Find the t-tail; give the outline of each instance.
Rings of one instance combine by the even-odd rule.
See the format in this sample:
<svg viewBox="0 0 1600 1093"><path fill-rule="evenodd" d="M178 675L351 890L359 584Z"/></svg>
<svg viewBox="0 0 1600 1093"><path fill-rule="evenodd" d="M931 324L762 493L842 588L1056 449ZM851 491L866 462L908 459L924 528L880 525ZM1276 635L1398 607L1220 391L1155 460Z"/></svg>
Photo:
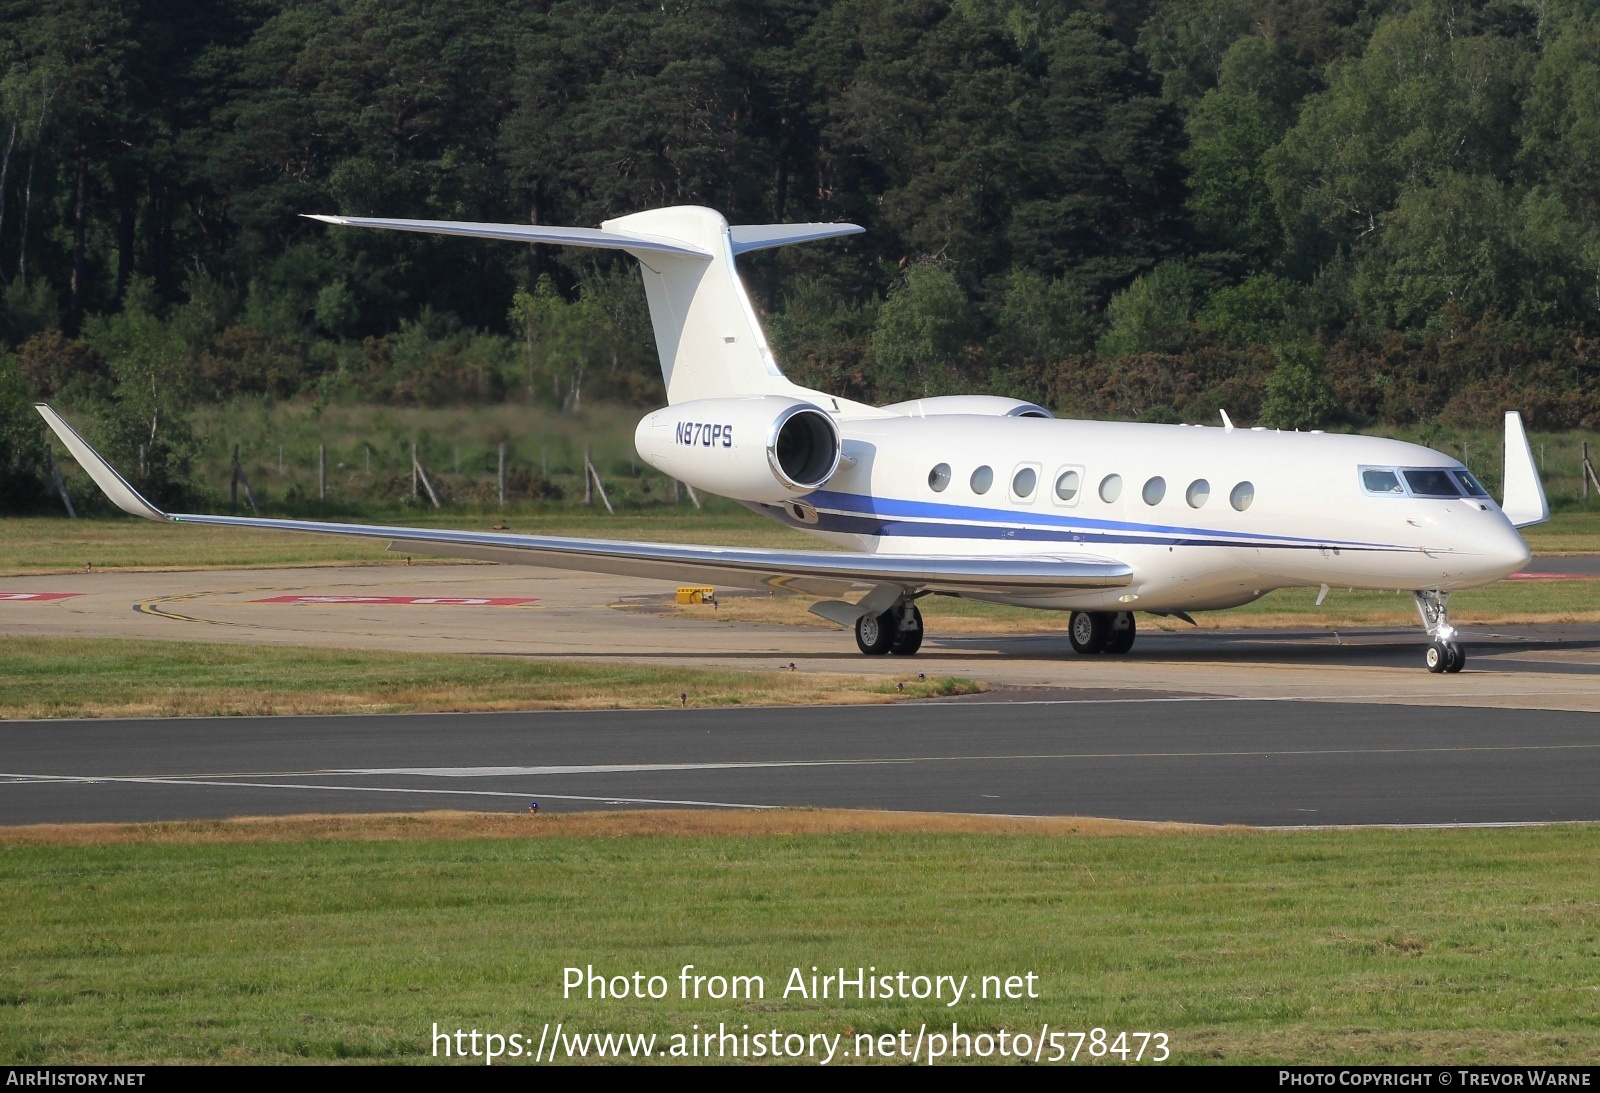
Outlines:
<svg viewBox="0 0 1600 1093"><path fill-rule="evenodd" d="M865 229L853 224L730 225L720 213L700 206L677 206L636 213L604 222L598 229L329 216L310 217L334 224L620 250L630 253L640 264L669 403L676 404L700 399L768 395L837 402L828 395L797 386L782 375L735 267L736 256L750 251L859 233Z"/></svg>

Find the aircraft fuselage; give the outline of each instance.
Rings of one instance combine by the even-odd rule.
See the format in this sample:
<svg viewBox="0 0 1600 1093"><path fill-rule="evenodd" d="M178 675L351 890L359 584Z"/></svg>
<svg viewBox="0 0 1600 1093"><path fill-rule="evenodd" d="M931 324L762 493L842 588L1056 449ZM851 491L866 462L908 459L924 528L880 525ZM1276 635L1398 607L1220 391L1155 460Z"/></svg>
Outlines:
<svg viewBox="0 0 1600 1093"><path fill-rule="evenodd" d="M1274 588L1325 584L1341 588L1448 591L1490 583L1522 568L1531 556L1519 533L1462 464L1432 449L1389 439L1353 435L1033 418L942 415L840 421L845 462L823 488L789 503L751 505L772 518L842 547L871 553L988 556L1105 554L1132 565L1135 579L1128 588L981 597L1035 607L1082 610L1194 610L1238 606Z"/></svg>

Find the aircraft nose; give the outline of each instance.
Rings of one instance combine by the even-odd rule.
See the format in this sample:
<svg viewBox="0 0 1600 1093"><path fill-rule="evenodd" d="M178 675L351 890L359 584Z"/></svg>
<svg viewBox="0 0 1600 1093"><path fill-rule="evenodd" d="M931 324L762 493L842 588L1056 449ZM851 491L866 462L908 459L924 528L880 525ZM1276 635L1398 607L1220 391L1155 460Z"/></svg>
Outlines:
<svg viewBox="0 0 1600 1093"><path fill-rule="evenodd" d="M1483 559L1486 574L1503 577L1519 571L1526 567L1532 558L1531 550L1516 528L1497 510L1482 514L1489 519L1473 522L1476 526L1471 530L1469 549Z"/></svg>

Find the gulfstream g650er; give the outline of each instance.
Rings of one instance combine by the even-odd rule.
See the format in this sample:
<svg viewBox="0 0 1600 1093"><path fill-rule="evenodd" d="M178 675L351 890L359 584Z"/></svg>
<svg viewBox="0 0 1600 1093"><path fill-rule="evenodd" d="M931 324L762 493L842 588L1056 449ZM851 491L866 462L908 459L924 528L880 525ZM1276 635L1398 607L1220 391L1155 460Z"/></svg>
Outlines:
<svg viewBox="0 0 1600 1093"><path fill-rule="evenodd" d="M780 371L736 272L735 259L747 251L856 233L849 224L732 225L711 208L671 207L624 216L592 229L321 216L326 223L626 251L640 262L669 403L641 420L634 438L640 457L667 475L731 499L822 540L835 550L801 551L693 546L166 513L144 500L48 406L38 409L85 469L121 509L150 519L378 538L408 552L781 591L813 598L815 614L854 631L862 653L910 655L922 644L921 596L945 594L1072 613L1069 628L1073 648L1084 653L1126 653L1135 641L1135 611L1176 615L1240 605L1282 586L1316 586L1410 591L1429 637L1426 662L1431 671L1459 671L1465 658L1446 609L1451 591L1495 581L1526 565L1530 554L1517 529L1549 518L1520 416L1506 413L1504 495L1499 505L1459 462L1431 449L1381 438L1233 428L1184 426L1063 420L1032 404L988 396L939 397L877 408L798 386Z"/></svg>

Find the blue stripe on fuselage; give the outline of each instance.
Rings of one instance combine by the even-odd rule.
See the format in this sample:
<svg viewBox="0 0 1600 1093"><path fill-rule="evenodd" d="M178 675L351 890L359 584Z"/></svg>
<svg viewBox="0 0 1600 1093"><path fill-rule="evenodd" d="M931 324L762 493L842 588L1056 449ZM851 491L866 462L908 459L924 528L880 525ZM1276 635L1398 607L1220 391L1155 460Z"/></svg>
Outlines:
<svg viewBox="0 0 1600 1093"><path fill-rule="evenodd" d="M764 512L795 527L857 535L1051 542L1082 544L1130 544L1208 546L1260 546L1297 549L1329 547L1366 551L1389 550L1415 551L1415 547L1229 531L1078 517L1014 510L1001 510L821 491L816 491L803 499L818 512L816 524L795 520L783 506L761 506Z"/></svg>

